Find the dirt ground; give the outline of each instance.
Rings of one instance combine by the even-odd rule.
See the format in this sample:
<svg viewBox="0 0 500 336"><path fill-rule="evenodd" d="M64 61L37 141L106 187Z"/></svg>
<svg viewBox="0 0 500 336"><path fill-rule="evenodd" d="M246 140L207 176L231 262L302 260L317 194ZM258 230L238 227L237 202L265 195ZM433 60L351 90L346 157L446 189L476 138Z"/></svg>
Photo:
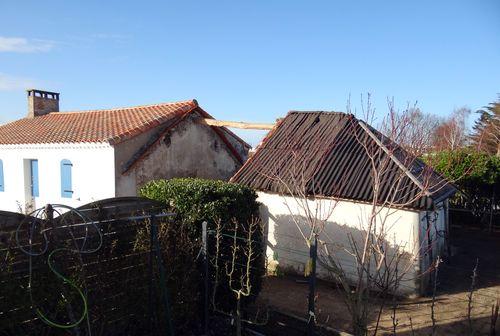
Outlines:
<svg viewBox="0 0 500 336"><path fill-rule="evenodd" d="M470 325L467 317L468 305L467 297L471 283L472 269L479 258L478 274L471 312L471 324L475 335L488 335L492 305L500 296L500 234L490 234L478 231L461 231L453 234L451 241L454 255L443 262L440 266L438 288L435 305L435 311L437 323L436 335L470 335ZM307 315L307 304L308 286L302 277L286 276L282 277L269 277L260 296L260 300L278 311L303 317ZM431 296L398 301L397 320L397 335L429 335L432 327L431 316ZM332 284L319 281L317 288L317 323L339 330L350 331L350 322L348 312L342 299ZM391 334L392 326L391 310L383 311L378 335ZM497 321L496 330L500 333L500 321Z"/></svg>

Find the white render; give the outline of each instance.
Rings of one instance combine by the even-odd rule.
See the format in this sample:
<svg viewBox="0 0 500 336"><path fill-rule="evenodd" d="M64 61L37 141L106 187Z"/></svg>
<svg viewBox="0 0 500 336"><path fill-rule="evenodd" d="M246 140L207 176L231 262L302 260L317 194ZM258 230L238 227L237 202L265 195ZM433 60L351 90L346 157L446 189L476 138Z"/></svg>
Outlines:
<svg viewBox="0 0 500 336"><path fill-rule="evenodd" d="M442 251L445 245L444 234L446 227L445 208L441 205L435 210L428 214L437 219L431 224L431 229L427 231L426 211L380 208L379 220L385 217L390 246L398 245L406 252L404 264L407 270L398 292L404 295L421 293L424 289L427 277L420 274L423 270L428 269L429 265L438 255L442 255ZM294 199L273 193L260 191L258 195L258 200L261 204L260 212L267 231L267 247L268 267L270 272L275 272L277 267L285 271L293 271L303 273L308 259L309 249L297 226L302 226L307 233L304 220L296 223L291 215L292 213L297 221L304 212ZM347 232L355 237L360 237L360 231L366 227L367 219L373 207L369 204L346 200L336 201L331 199L309 200L309 209L320 209L323 213L317 217L328 218L326 226L319 239L327 243L331 252L335 253L336 258L341 264L344 270L352 275L351 281L355 279L355 259L347 253L344 248L349 246ZM318 277L328 279L330 274L318 263L317 271ZM428 246L427 232L429 232L432 246Z"/></svg>
<svg viewBox="0 0 500 336"><path fill-rule="evenodd" d="M27 212L43 206L48 203L61 204L76 207L96 200L115 197L114 147L106 143L66 143L64 144L37 144L15 145L0 145L0 158L3 162L5 191L0 192L0 210L19 212ZM70 160L73 165L72 174L72 180L73 198L61 198L61 189L60 164L63 159ZM29 170L29 163L31 159L38 159L39 197L32 198L30 182L26 175Z"/></svg>
<svg viewBox="0 0 500 336"><path fill-rule="evenodd" d="M188 117L163 135L158 143L151 146L145 156L136 161L133 167L124 173L123 167L149 140L157 132L161 125L115 145L107 143L18 144L12 145L0 145L0 159L3 163L4 191L0 191L0 210L27 213L49 204L61 204L76 207L98 200L115 197L137 196L137 190L146 183L155 179L179 177L195 177L228 180L237 170L242 165L229 151L221 139L211 129L196 122L197 113L194 117ZM61 162L65 159L72 162L72 198L61 198ZM29 160L38 159L39 197L31 198L31 188ZM243 156L247 154L240 144L239 153ZM237 141L226 134L230 141L237 145Z"/></svg>

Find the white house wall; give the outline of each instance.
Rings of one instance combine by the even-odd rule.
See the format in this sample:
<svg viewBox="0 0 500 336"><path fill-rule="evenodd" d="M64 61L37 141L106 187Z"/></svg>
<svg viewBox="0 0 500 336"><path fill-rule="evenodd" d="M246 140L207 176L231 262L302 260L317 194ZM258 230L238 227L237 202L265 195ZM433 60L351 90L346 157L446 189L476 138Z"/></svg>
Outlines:
<svg viewBox="0 0 500 336"><path fill-rule="evenodd" d="M297 227L302 227L307 233L307 226L300 216L304 214L301 208L293 198L265 192L258 192L258 200L261 204L261 215L264 222L267 226L268 235L267 254L270 268L278 267L282 269L303 272L308 259L309 250ZM368 204L345 201L338 202L326 199L314 201L308 201L309 209L320 209L322 214L320 217L327 218L327 223L323 232L320 236L320 240L326 242L329 250L335 255L335 259L339 261L352 280L355 280L355 259L344 250L350 250L348 234L352 235L359 243L362 238L361 232L366 226L372 207ZM403 294L410 294L419 291L416 279L418 270L419 225L420 213L416 211L398 210L382 208L378 217L379 226L385 218L385 226L388 233L389 247L397 245L406 252L400 271L405 268L405 275L398 291ZM318 269L318 277L329 278L327 270L319 264ZM299 218L299 223L295 223L294 219ZM320 244L318 253L322 253Z"/></svg>
<svg viewBox="0 0 500 336"><path fill-rule="evenodd" d="M25 211L26 202L32 200L30 195L29 160L34 159L38 160L39 197L34 198L33 208L41 207L48 203L57 203L76 207L97 200L115 196L114 171L114 155L113 148L107 144L92 144L83 143L79 144L8 145L0 146L0 158L3 162L5 189L0 194L0 209L10 211ZM61 171L60 164L63 159L71 160L72 165L72 182L73 198L61 198Z"/></svg>

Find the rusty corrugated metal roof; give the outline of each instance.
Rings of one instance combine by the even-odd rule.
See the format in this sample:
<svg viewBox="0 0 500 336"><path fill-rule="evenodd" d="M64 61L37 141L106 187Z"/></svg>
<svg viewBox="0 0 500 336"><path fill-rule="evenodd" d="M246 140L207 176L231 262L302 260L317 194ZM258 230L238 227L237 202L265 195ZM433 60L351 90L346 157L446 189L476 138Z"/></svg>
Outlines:
<svg viewBox="0 0 500 336"><path fill-rule="evenodd" d="M291 194L299 194L305 190L306 194L370 202L376 197L377 203L410 208L425 208L429 201L439 202L455 193L455 188L420 160L410 155L399 146L365 123L348 114L336 112L300 112L292 111L276 125L257 149L255 153L235 175L232 179L233 182L245 184L259 190ZM374 174L378 174L379 178L374 178Z"/></svg>

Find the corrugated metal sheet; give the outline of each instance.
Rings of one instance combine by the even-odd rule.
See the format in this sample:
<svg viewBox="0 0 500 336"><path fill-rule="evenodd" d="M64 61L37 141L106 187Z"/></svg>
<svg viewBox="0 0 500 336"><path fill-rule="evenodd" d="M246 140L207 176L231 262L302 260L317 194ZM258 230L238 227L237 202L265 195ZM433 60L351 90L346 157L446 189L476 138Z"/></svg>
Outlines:
<svg viewBox="0 0 500 336"><path fill-rule="evenodd" d="M428 204L428 199L438 202L456 192L455 188L421 161L412 157L398 146L371 127L366 131L354 116L335 112L290 112L267 136L254 154L236 174L232 179L233 182L245 184L259 190L292 194L297 194L304 190L310 195L315 195L371 202L375 196L378 203L396 205L409 208L425 208ZM382 150L383 146L387 148L388 153ZM375 185L374 181L380 181L380 185ZM374 178L374 174L378 174L378 178ZM423 190L428 192L423 196Z"/></svg>

